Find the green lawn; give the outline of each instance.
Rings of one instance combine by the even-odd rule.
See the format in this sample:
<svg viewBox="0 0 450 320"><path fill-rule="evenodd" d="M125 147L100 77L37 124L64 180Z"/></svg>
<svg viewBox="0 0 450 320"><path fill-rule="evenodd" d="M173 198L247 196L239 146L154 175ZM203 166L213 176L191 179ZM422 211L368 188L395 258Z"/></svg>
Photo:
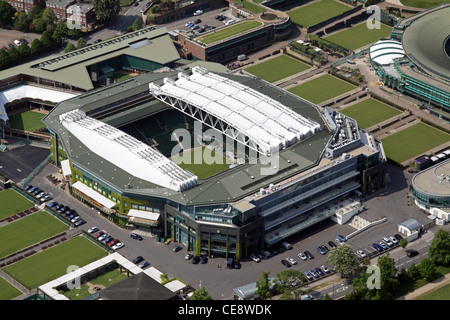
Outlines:
<svg viewBox="0 0 450 320"><path fill-rule="evenodd" d="M257 21L246 21L231 25L226 28L215 31L197 39L199 41L208 44L224 39L257 27L262 25L262 23Z"/></svg>
<svg viewBox="0 0 450 320"><path fill-rule="evenodd" d="M7 189L0 192L0 220L33 207L34 205L32 202L12 189Z"/></svg>
<svg viewBox="0 0 450 320"><path fill-rule="evenodd" d="M442 3L446 3L450 2L449 0L400 0L403 5L408 6L421 8L425 8L425 9L433 7Z"/></svg>
<svg viewBox="0 0 450 320"><path fill-rule="evenodd" d="M296 59L290 57L286 55L281 55L276 57L245 69L248 72L265 80L269 82L275 82L295 74L306 70L312 67Z"/></svg>
<svg viewBox="0 0 450 320"><path fill-rule="evenodd" d="M352 9L352 7L344 5L338 1L330 0L319 0L299 7L295 9L288 12L287 13L295 24L306 27L311 26L323 21L341 14L342 13Z"/></svg>
<svg viewBox="0 0 450 320"><path fill-rule="evenodd" d="M413 300L450 300L450 284L446 285L426 294L420 296Z"/></svg>
<svg viewBox="0 0 450 320"><path fill-rule="evenodd" d="M38 212L29 216L22 218L11 223L7 224L0 228L0 243L2 244L0 247L0 257L3 257L32 245L59 233L64 232L69 227L57 219L47 212Z"/></svg>
<svg viewBox="0 0 450 320"><path fill-rule="evenodd" d="M204 147L202 147L201 158L199 161L196 161L197 157L194 149L190 150L184 152L183 156L180 157L176 156L171 158L172 161L176 163L182 168L191 172L197 175L198 179L204 179L223 171L229 168L230 164L226 164L226 159L221 155L217 154L217 155ZM200 149L196 149L197 151Z"/></svg>
<svg viewBox="0 0 450 320"><path fill-rule="evenodd" d="M75 266L81 267L93 262L106 256L107 252L83 236L79 236L59 244L42 252L21 260L2 269L2 270L15 279L27 288L32 289L59 277L67 273L68 268Z"/></svg>
<svg viewBox="0 0 450 320"><path fill-rule="evenodd" d="M10 300L22 294L22 292L10 284L2 278L0 276L0 301L5 300Z"/></svg>
<svg viewBox="0 0 450 320"><path fill-rule="evenodd" d="M355 88L355 86L331 75L327 74L324 75L291 88L288 91L301 97L313 103L317 104L332 98L340 95Z"/></svg>
<svg viewBox="0 0 450 320"><path fill-rule="evenodd" d="M9 121L12 128L19 129L31 132L41 129L46 127L42 121L45 115L46 114L42 113L33 111L26 111L19 114L16 114L10 117Z"/></svg>
<svg viewBox="0 0 450 320"><path fill-rule="evenodd" d="M368 45L377 41L381 39L389 36L392 28L384 24L380 24L380 29L371 29L367 28L366 21L357 25L347 29L342 30L327 37L325 39L349 50L354 50L364 46Z"/></svg>
<svg viewBox="0 0 450 320"><path fill-rule="evenodd" d="M382 139L383 146L387 157L398 163L400 163L420 155L435 147L444 143L450 141L450 135L423 123L419 123L386 137Z"/></svg>
<svg viewBox="0 0 450 320"><path fill-rule="evenodd" d="M369 98L358 103L354 104L339 111L341 113L351 118L355 119L358 123L358 127L365 129L402 113L398 110L373 98Z"/></svg>

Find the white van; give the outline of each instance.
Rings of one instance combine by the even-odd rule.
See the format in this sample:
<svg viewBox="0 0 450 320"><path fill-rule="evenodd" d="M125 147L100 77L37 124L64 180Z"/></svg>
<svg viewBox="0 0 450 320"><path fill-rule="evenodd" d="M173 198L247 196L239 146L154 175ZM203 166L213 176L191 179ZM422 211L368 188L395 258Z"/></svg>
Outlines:
<svg viewBox="0 0 450 320"><path fill-rule="evenodd" d="M232 19L227 19L229 20L224 20L224 24L227 25L227 26L232 24L236 22L236 21Z"/></svg>
<svg viewBox="0 0 450 320"><path fill-rule="evenodd" d="M284 249L288 250L292 249L292 245L291 244L287 242L283 242L282 244L283 248L286 248Z"/></svg>

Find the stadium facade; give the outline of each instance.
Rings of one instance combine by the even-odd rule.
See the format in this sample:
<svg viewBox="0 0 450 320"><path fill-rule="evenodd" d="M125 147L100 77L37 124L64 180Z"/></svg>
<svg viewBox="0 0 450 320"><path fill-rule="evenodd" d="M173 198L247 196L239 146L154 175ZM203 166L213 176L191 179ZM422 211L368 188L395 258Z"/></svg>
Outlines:
<svg viewBox="0 0 450 320"><path fill-rule="evenodd" d="M450 4L442 4L399 21L392 29L390 40L379 41L370 48L371 63L384 85L419 101L422 108L426 108L433 115L445 121L450 122L450 46L448 30L448 22L450 18Z"/></svg>
<svg viewBox="0 0 450 320"><path fill-rule="evenodd" d="M370 194L385 185L386 161L382 145L369 134L358 129L356 121L328 108L322 108L256 77L231 73L222 65L204 61L191 62L181 59L165 28L157 29L151 27L121 36L60 56L48 57L2 71L0 77L2 92L25 85L41 89L35 98L28 90L5 104L5 120L11 102L31 99L45 100L51 95L54 106L43 120L50 134L51 158L67 178L73 195L124 227L155 235L160 241L170 237L197 253L235 255L240 259L265 246L274 246L303 230L326 219L338 216L340 224L350 218L361 195ZM190 149L202 151L203 155L213 148L231 163L224 168L199 178L198 169L172 161L173 150ZM127 67L139 75L114 83L114 72ZM214 168L215 163L209 166L203 160L199 169ZM53 90L56 94L42 96L44 89ZM56 101L63 92L71 94Z"/></svg>
<svg viewBox="0 0 450 320"><path fill-rule="evenodd" d="M154 233L159 239L171 238L198 252L202 250L212 254L236 255L239 259L267 245L274 245L310 226L330 217L347 204L354 204L361 194L381 188L385 180L385 157L381 144L368 134L359 130L355 121L332 110L322 110L313 104L258 78L222 72L212 72L200 66L175 71L145 74L83 94L58 104L43 120L51 133L53 158L58 164L69 163L70 167L65 174L70 175L73 194L110 216L123 221L130 227ZM224 143L214 150L228 152L225 157L234 161L228 169L203 179L169 160L173 150L182 143L175 137L178 129L192 133L192 140L199 141L193 129L199 123L203 131L212 130L219 136L224 134L238 151L238 145L244 145L242 159ZM233 136L225 134L228 130L235 132Z"/></svg>

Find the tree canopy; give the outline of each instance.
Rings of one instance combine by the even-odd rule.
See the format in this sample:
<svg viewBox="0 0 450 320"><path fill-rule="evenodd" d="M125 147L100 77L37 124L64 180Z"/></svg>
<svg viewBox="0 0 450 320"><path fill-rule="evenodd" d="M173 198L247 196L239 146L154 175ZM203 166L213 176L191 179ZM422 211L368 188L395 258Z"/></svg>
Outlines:
<svg viewBox="0 0 450 320"><path fill-rule="evenodd" d="M360 263L357 256L353 251L351 247L345 244L331 250L327 258L327 262L332 265L335 269L340 275L341 277L346 278L350 277L354 275L358 272Z"/></svg>
<svg viewBox="0 0 450 320"><path fill-rule="evenodd" d="M120 0L92 0L91 2L94 7L93 10L94 14L95 13L97 20L98 20L103 23L108 22L117 16L120 12L121 11Z"/></svg>

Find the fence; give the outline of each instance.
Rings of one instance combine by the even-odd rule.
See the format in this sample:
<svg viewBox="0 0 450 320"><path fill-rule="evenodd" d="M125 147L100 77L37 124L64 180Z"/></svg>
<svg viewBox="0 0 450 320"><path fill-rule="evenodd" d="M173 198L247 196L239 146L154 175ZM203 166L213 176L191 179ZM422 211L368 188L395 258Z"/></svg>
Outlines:
<svg viewBox="0 0 450 320"><path fill-rule="evenodd" d="M25 178L22 185L25 186L26 186L31 179L34 178L44 165L46 165L49 161L51 157L51 153L49 153L47 157Z"/></svg>

